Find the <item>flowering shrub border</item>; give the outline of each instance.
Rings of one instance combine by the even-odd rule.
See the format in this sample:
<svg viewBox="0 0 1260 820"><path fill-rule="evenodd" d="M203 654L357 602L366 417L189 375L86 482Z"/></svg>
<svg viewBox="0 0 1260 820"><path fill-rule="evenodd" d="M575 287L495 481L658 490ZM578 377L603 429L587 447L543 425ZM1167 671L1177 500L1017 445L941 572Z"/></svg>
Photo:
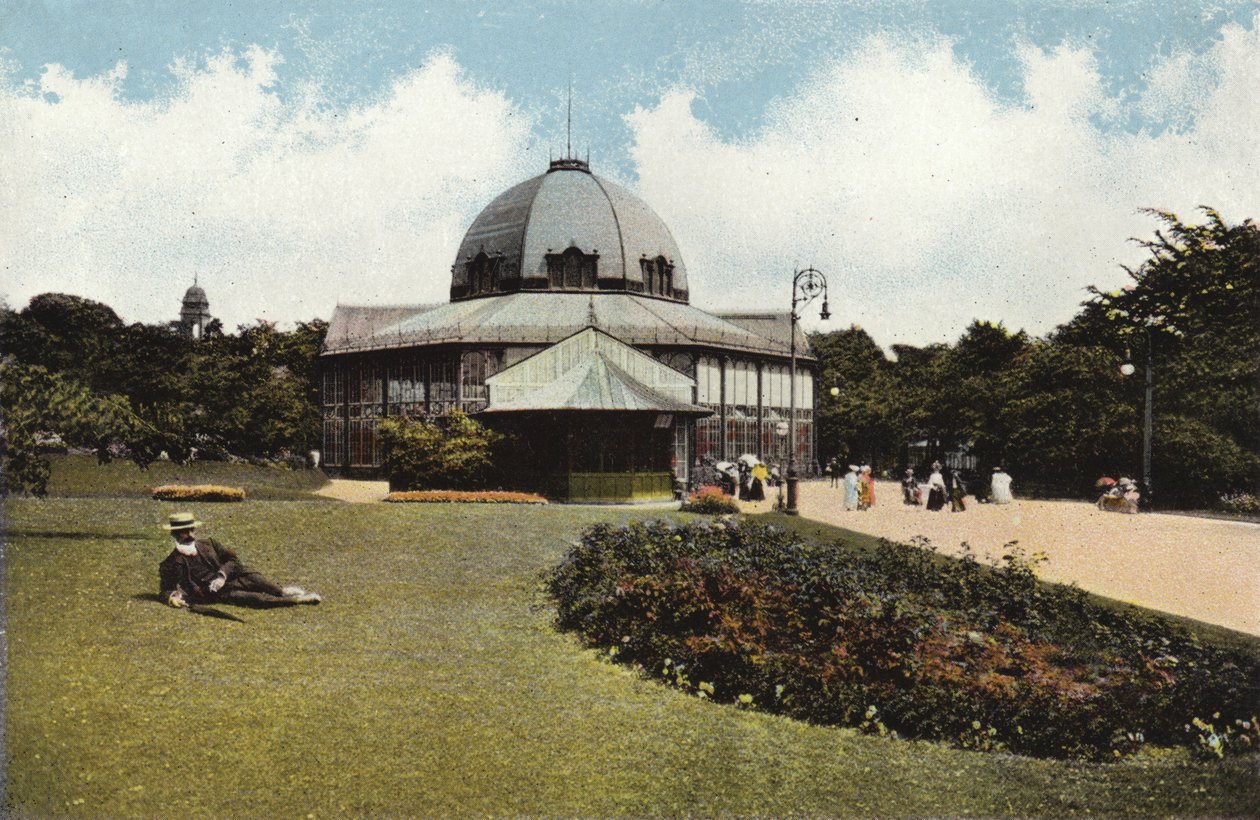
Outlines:
<svg viewBox="0 0 1260 820"><path fill-rule="evenodd" d="M706 485L700 487L685 500L680 507L680 511L711 515L721 515L739 513L739 507L734 499L724 493L719 487L712 485Z"/></svg>
<svg viewBox="0 0 1260 820"><path fill-rule="evenodd" d="M1079 589L1037 582L1033 560L1012 549L997 566L937 557L925 541L911 545L883 542L872 552L808 544L774 527L732 520L674 525L664 522L589 527L548 579L561 628L577 631L587 644L698 696L820 723L854 726L865 732L942 740L967 749L1075 759L1114 759L1150 744L1185 747L1201 758L1256 750L1254 710L1260 699L1260 658L1255 651L1217 647L1149 612L1102 606Z"/></svg>
<svg viewBox="0 0 1260 820"><path fill-rule="evenodd" d="M240 502L245 500L247 494L243 488L214 485L163 485L152 489L152 496L155 500L174 501Z"/></svg>
<svg viewBox="0 0 1260 820"><path fill-rule="evenodd" d="M1221 496L1218 504L1221 510L1232 514L1250 516L1260 516L1260 495L1240 491Z"/></svg>
<svg viewBox="0 0 1260 820"><path fill-rule="evenodd" d="M389 493L384 500L393 503L482 503L505 504L547 504L547 498L536 494L510 491L466 491L427 490L423 491L401 491Z"/></svg>

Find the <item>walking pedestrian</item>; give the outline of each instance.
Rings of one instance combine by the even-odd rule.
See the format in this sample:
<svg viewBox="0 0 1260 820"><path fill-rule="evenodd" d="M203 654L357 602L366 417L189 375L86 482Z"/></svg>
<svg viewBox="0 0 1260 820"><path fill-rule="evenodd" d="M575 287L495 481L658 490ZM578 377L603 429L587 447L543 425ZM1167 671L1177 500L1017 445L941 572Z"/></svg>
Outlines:
<svg viewBox="0 0 1260 820"><path fill-rule="evenodd" d="M859 499L859 490L858 467L855 465L848 465L848 471L844 477L844 496L843 505L844 509L850 511L858 509Z"/></svg>
<svg viewBox="0 0 1260 820"><path fill-rule="evenodd" d="M859 496L858 509L864 511L874 506L875 502L875 494L874 481L870 465L863 465L859 477Z"/></svg>
<svg viewBox="0 0 1260 820"><path fill-rule="evenodd" d="M930 511L940 511L944 506L946 498L946 485L940 462L934 462L931 466L932 471L928 480L929 493L926 508Z"/></svg>
<svg viewBox="0 0 1260 820"><path fill-rule="evenodd" d="M903 491L903 504L907 505L918 506L920 502L920 496L917 479L915 477L913 468L907 468L901 483Z"/></svg>

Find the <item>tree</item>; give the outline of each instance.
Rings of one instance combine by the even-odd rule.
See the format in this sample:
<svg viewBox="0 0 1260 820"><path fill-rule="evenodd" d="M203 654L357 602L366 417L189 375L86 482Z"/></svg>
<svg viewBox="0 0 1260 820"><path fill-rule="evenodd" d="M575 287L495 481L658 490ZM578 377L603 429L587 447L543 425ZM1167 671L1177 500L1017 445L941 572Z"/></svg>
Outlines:
<svg viewBox="0 0 1260 820"><path fill-rule="evenodd" d="M0 363L0 410L3 414L3 424L0 428L0 457L4 462L4 493L26 492L45 495L50 471L47 463L37 452L42 439L55 437L69 446L105 448L111 442L124 442L133 460L144 468L164 451L177 460L185 459L187 452L178 436L162 430L136 415L125 398L117 395L98 395L63 375L51 372L42 366L21 364L6 360Z"/></svg>
<svg viewBox="0 0 1260 820"><path fill-rule="evenodd" d="M438 423L430 420L411 420L405 417L390 417L380 422L379 433L391 488L408 490L417 489L477 489L485 486L492 474L494 450L504 440L502 435L485 427L456 409Z"/></svg>
<svg viewBox="0 0 1260 820"><path fill-rule="evenodd" d="M1059 342L1076 342L1090 337L1114 351L1115 360L1130 354L1141 372L1148 349L1154 366L1154 437L1152 470L1163 477L1157 481L1163 499L1199 503L1204 495L1199 485L1192 489L1183 477L1198 472L1196 463L1212 452L1224 459L1203 481L1217 493L1232 489L1256 490L1260 468L1260 321L1260 229L1250 220L1230 227L1216 211L1205 207L1206 223L1184 224L1173 212L1148 210L1165 225L1152 240L1138 240L1152 254L1137 269L1126 269L1134 284L1108 293L1090 287L1091 296L1079 315L1055 334ZM1194 428L1225 439L1197 454L1179 443L1185 436L1165 433L1187 428L1187 419L1195 420ZM1144 401L1141 377L1128 382L1121 400L1139 409ZM1250 466L1239 471L1239 463L1230 453L1243 453Z"/></svg>
<svg viewBox="0 0 1260 820"><path fill-rule="evenodd" d="M43 367L52 372L64 374L96 393L114 392L122 370L119 366L124 324L114 311L104 304L78 296L59 293L45 293L33 297L26 308L16 314L6 309L0 323L0 350L22 362Z"/></svg>
<svg viewBox="0 0 1260 820"><path fill-rule="evenodd" d="M967 444L981 466L993 466L1007 460L1008 431L1005 424L1005 410L1012 398L1010 372L1031 343L1024 332L1010 333L1002 324L975 320L955 344L934 362L939 434L954 444Z"/></svg>
<svg viewBox="0 0 1260 820"><path fill-rule="evenodd" d="M820 360L817 430L820 453L825 460L833 455L852 461L857 460L877 464L895 458L898 445L898 432L893 422L889 400L891 376L887 357L866 331L856 325L844 330L810 336L811 347ZM840 395L834 398L829 394L832 386L840 388Z"/></svg>

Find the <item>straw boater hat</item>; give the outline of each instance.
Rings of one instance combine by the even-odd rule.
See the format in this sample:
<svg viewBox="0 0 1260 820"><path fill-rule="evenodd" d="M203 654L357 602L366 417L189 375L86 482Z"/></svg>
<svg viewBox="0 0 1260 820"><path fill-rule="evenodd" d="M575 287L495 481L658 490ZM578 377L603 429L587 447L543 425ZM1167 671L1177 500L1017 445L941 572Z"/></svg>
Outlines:
<svg viewBox="0 0 1260 820"><path fill-rule="evenodd" d="M170 515L168 519L168 523L162 527L169 531L192 529L202 526L202 522L196 520L193 514L189 512L179 512Z"/></svg>

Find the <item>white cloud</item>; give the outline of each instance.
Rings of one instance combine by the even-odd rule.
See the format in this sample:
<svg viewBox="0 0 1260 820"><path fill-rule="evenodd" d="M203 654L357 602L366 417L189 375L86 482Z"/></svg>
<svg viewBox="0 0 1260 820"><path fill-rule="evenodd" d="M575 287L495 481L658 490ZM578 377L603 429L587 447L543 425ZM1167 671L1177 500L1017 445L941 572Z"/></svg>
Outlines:
<svg viewBox="0 0 1260 820"><path fill-rule="evenodd" d="M1127 238L1150 235L1156 224L1140 207L1168 207L1191 219L1198 204L1213 205L1235 222L1260 212L1260 165L1254 143L1260 128L1260 95L1254 94L1254 78L1260 75L1260 34L1231 25L1209 52L1194 59L1194 80L1185 78L1185 56L1176 55L1155 66L1138 110L1193 110L1177 129L1131 134L1113 126L1124 112L1121 101L1107 96L1090 52L1064 46L1049 52L1019 44L1026 98L1018 107L999 103L945 40L909 41L875 36L772 107L766 128L751 138L725 142L693 114L694 91L679 87L664 94L656 106L629 114L642 193L673 229L689 269L694 302L723 307L787 308L793 266L814 265L829 276L834 326L861 323L881 344L953 341L973 317L1001 321L1040 334L1073 316L1088 284L1110 285L1123 279L1119 264L1140 262L1144 252Z"/></svg>
<svg viewBox="0 0 1260 820"><path fill-rule="evenodd" d="M449 55L433 54L422 67L395 80L375 101L353 108L331 106L314 85L296 91L296 102L284 102L276 89L277 54L255 47L240 54L223 52L199 67L180 61L173 66L174 92L153 102L128 101L117 92L125 64L102 76L77 79L59 66L47 66L37 86L19 87L0 75L0 290L15 307L46 289L76 293L108 303L126 319L157 322L176 317L182 292L197 274L210 295L211 311L230 328L258 317L288 321L329 315L335 302L430 302L447 298L450 263L470 219L490 198L535 169L526 162L531 122L500 93L481 89L464 78Z"/></svg>
<svg viewBox="0 0 1260 820"><path fill-rule="evenodd" d="M679 86L628 116L640 192L672 228L687 263L694 302L703 307L786 309L793 266L815 265L830 279L833 326L861 323L881 344L952 341L974 317L1041 334L1073 315L1088 283L1111 287L1144 252L1126 239L1150 234L1156 223L1137 209L1164 206L1193 219L1196 205L1214 205L1232 222L1260 214L1260 166L1253 135L1260 132L1260 34L1234 25L1202 55L1174 54L1150 66L1149 86L1135 102L1107 95L1090 52L1066 46L1047 51L1016 43L1026 92L1019 106L999 101L945 40L875 36L820 69L809 82L771 104L759 133L725 139L693 112L697 92ZM445 301L452 259L471 218L500 191L542 170L530 116L499 92L476 85L442 52L390 83L376 99L348 107L331 101L317 78L280 92L277 53L255 47L173 65L174 91L150 102L127 99L119 91L127 66L86 79L49 65L37 84L17 85L13 67L0 66L0 294L16 307L41 290L64 290L104 301L130 320L156 322L174 318L183 291L196 273L228 327L262 317L286 321L329 315L335 302ZM1172 127L1133 134L1114 126L1133 113Z"/></svg>

